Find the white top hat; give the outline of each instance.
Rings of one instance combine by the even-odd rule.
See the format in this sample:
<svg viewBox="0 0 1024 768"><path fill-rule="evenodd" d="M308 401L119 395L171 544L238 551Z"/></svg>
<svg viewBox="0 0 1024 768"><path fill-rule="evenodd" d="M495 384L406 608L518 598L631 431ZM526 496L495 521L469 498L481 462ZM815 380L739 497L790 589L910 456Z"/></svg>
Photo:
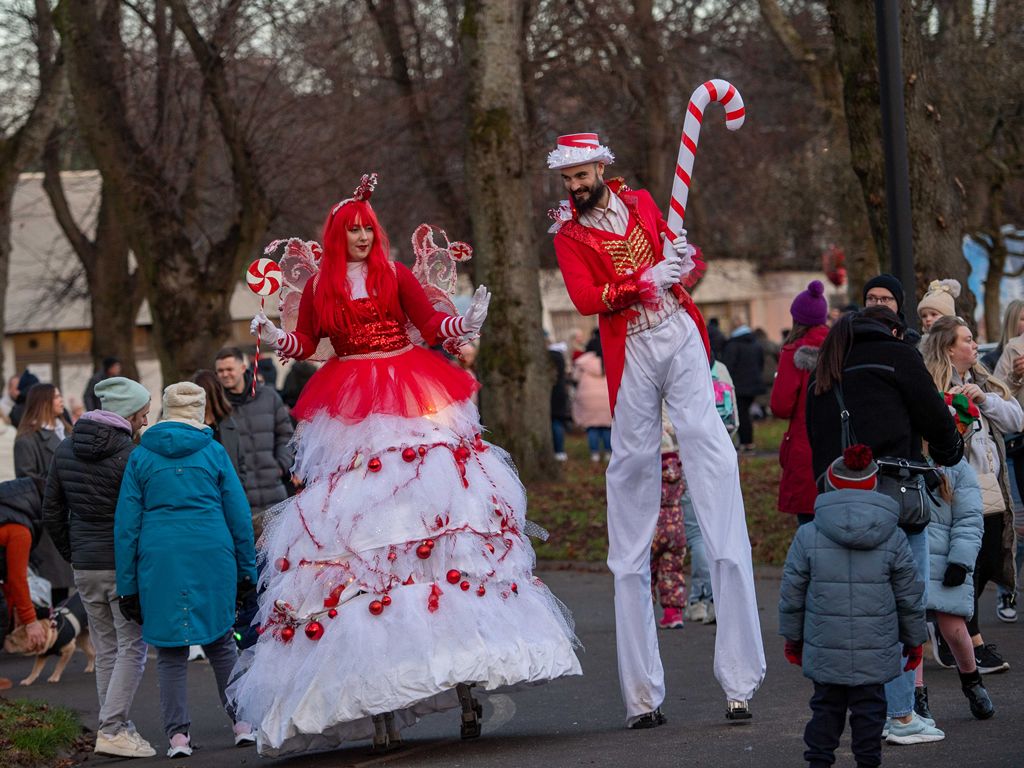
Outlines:
<svg viewBox="0 0 1024 768"><path fill-rule="evenodd" d="M599 162L610 164L614 162L615 158L612 152L600 143L597 133L578 133L558 136L556 149L548 154L548 168L554 170L566 168L588 163Z"/></svg>

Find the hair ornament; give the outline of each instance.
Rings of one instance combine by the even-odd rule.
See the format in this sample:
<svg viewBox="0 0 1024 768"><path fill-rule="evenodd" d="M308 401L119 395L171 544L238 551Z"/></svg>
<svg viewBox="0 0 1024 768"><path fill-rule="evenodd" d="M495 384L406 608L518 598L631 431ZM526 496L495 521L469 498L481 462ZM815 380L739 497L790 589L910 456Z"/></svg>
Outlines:
<svg viewBox="0 0 1024 768"><path fill-rule="evenodd" d="M350 202L360 201L361 202L369 201L378 182L378 175L375 171L370 173L362 175L359 184L353 192L353 196L345 199L336 204L332 209L331 214L332 218L342 206Z"/></svg>

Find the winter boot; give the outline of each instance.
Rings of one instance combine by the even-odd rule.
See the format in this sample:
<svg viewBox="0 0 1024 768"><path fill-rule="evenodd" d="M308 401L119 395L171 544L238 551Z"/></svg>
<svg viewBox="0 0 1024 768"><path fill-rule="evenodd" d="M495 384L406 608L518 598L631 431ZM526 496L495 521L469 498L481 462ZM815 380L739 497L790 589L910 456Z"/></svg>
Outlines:
<svg viewBox="0 0 1024 768"><path fill-rule="evenodd" d="M976 670L971 673L960 673L960 677L963 693L967 697L972 715L979 720L990 719L996 711L982 680L980 672Z"/></svg>
<svg viewBox="0 0 1024 768"><path fill-rule="evenodd" d="M934 722L934 718L930 712L928 700L928 691L927 686L917 686L914 690L914 711L922 718Z"/></svg>
<svg viewBox="0 0 1024 768"><path fill-rule="evenodd" d="M455 687L461 707L461 739L478 738L481 734L482 704L471 694L471 684L460 683Z"/></svg>

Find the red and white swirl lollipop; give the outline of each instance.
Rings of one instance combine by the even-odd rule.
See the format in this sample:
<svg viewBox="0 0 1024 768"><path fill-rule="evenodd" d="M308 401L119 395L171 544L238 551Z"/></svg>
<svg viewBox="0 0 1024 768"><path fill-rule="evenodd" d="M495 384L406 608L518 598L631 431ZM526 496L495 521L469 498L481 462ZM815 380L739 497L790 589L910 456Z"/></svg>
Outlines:
<svg viewBox="0 0 1024 768"><path fill-rule="evenodd" d="M266 258L259 258L251 263L246 274L247 285L252 292L263 297L274 294L280 289L282 282L282 272L278 263L272 259Z"/></svg>
<svg viewBox="0 0 1024 768"><path fill-rule="evenodd" d="M265 297L276 293L281 287L283 278L281 269L278 263L272 259L266 258L259 258L251 263L246 273L246 281L249 288L253 293L261 297L260 309L263 313L265 306ZM252 382L252 395L255 396L260 348L260 335L257 333Z"/></svg>

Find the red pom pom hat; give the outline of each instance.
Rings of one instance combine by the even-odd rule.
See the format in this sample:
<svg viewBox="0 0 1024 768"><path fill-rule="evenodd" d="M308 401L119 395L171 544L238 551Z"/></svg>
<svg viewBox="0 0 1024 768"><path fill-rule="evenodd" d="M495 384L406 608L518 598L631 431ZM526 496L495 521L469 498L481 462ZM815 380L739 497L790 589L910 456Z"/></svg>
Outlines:
<svg viewBox="0 0 1024 768"><path fill-rule="evenodd" d="M862 443L851 446L844 451L843 456L835 460L829 467L827 471L827 483L834 489L876 490L878 467L874 461L871 449Z"/></svg>

